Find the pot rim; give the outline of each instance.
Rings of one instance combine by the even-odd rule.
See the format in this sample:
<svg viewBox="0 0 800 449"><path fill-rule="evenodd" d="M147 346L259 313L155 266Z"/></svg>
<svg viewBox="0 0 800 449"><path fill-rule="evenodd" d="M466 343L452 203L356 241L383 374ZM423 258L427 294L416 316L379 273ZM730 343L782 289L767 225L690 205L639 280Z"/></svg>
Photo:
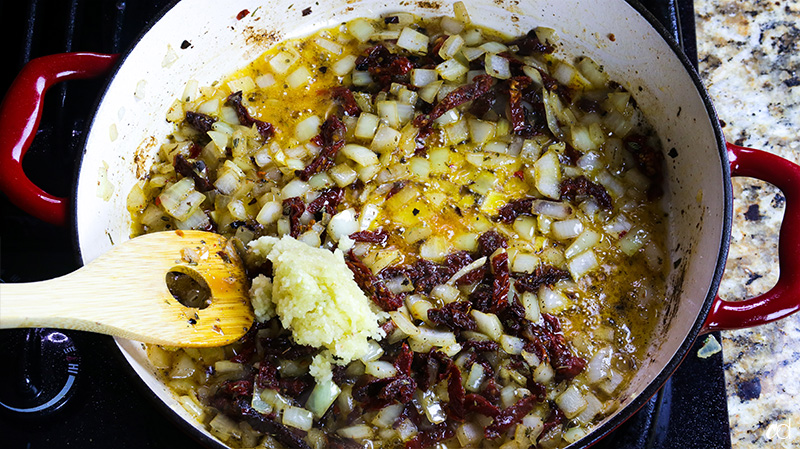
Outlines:
<svg viewBox="0 0 800 449"><path fill-rule="evenodd" d="M724 271L730 244L733 209L733 197L730 166L724 137L714 105L693 64L682 50L680 45L662 23L637 0L623 0L641 15L668 45L689 76L703 103L714 134L723 176L723 212L719 246L714 272L703 304L692 326L673 356L640 394L631 401L625 403L604 422L569 447L590 447L597 443L639 411L662 387L689 353L702 330L707 317L715 300ZM146 384L126 359L114 337L118 357L125 361L124 367L136 381L139 388L156 403L157 408L190 437L208 448L229 449L227 445L199 430L158 397ZM82 151L76 160L74 179L78 179L86 152L86 140L97 116L98 109L120 69L134 48L138 46L143 37L181 0L172 0L148 23L120 56L113 73L109 75L103 88L96 100L85 129ZM69 207L73 242L79 262L84 262L78 229L77 201L72 200ZM72 199L77 198L77 181L72 188Z"/></svg>

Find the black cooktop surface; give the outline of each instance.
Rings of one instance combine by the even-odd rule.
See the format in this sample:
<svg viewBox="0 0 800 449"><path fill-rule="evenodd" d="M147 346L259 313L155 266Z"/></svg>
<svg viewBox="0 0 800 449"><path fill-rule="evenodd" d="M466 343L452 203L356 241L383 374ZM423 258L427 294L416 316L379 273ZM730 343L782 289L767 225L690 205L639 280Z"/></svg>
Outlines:
<svg viewBox="0 0 800 449"><path fill-rule="evenodd" d="M138 380L132 376L110 338L81 332L40 329L0 331L0 448L108 448L123 449L200 448L199 444L184 432L151 401ZM0 34L4 47L4 62L0 67L0 92L4 92L26 61L39 56L70 51L122 52L134 42L146 24L171 2L162 0L30 0L0 3ZM595 447L604 448L675 448L724 449L731 448L721 353L704 360L695 357L696 346L675 374L642 410ZM103 86L104 80L65 82L51 90L46 100L43 124L23 164L29 177L50 193L70 196L76 162L82 144L86 121ZM0 194L0 278L7 283L41 280L71 272L78 267L71 229L48 225L26 215ZM696 58L692 0L653 0L641 2L682 46L692 62Z"/></svg>

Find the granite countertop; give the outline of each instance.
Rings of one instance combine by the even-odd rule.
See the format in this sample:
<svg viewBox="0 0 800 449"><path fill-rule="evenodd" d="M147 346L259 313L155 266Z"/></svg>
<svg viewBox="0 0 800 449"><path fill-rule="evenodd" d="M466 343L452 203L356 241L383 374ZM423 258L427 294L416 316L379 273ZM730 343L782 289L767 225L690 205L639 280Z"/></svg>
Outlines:
<svg viewBox="0 0 800 449"><path fill-rule="evenodd" d="M800 3L793 0L695 0L699 71L717 109L726 139L737 144L771 152L800 164ZM722 332L723 354L733 448L800 447L800 313L783 320L751 329ZM729 300L745 299L766 291L777 281L778 271L777 237L785 206L785 197L774 186L749 178L736 178L734 182L734 222L727 270L720 289L720 296Z"/></svg>

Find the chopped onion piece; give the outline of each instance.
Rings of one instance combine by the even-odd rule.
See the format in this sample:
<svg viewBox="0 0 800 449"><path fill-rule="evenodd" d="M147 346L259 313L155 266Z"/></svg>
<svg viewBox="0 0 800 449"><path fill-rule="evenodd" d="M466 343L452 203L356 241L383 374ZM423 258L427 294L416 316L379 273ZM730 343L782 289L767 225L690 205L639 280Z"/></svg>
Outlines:
<svg viewBox="0 0 800 449"><path fill-rule="evenodd" d="M327 228L328 235L335 241L339 241L342 236L348 236L358 231L359 231L359 225L356 219L356 211L352 208L348 208L338 213L331 218Z"/></svg>
<svg viewBox="0 0 800 449"><path fill-rule="evenodd" d="M341 150L342 153L350 159L362 166L369 166L378 164L379 162L377 155L370 149L360 145L354 144L346 144Z"/></svg>
<svg viewBox="0 0 800 449"><path fill-rule="evenodd" d="M300 122L296 125L294 135L297 140L304 143L319 134L322 120L318 115L311 115Z"/></svg>
<svg viewBox="0 0 800 449"><path fill-rule="evenodd" d="M375 29L371 22L363 18L359 18L348 22L347 27L347 31L360 42L364 43L368 41L372 37L376 30Z"/></svg>
<svg viewBox="0 0 800 449"><path fill-rule="evenodd" d="M574 280L578 280L579 279L589 272L599 267L600 264L595 254L592 250L588 250L571 259L568 263L567 266Z"/></svg>
<svg viewBox="0 0 800 449"><path fill-rule="evenodd" d="M487 53L484 60L486 73L498 79L509 79L511 76L509 61L504 57L494 53Z"/></svg>
<svg viewBox="0 0 800 449"><path fill-rule="evenodd" d="M565 257L571 258L599 244L602 238L601 234L589 228L587 228L575 239L565 251Z"/></svg>
<svg viewBox="0 0 800 449"><path fill-rule="evenodd" d="M571 303L568 297L559 290L547 286L543 286L539 288L538 296L541 312L551 314L556 314L567 308Z"/></svg>
<svg viewBox="0 0 800 449"><path fill-rule="evenodd" d="M592 358L591 358L586 366L586 375L587 381L591 384L595 384L610 377L610 367L611 365L612 349L607 346L598 350Z"/></svg>
<svg viewBox="0 0 800 449"><path fill-rule="evenodd" d="M306 84L312 84L314 81L311 72L305 66L301 66L293 72L286 77L286 81L288 86L293 89L300 87Z"/></svg>
<svg viewBox="0 0 800 449"><path fill-rule="evenodd" d="M390 362L378 360L365 363L365 374L371 375L377 378L383 378L392 377L397 375L397 370L395 366Z"/></svg>
<svg viewBox="0 0 800 449"><path fill-rule="evenodd" d="M398 47L403 48L412 52L417 53L425 54L427 51L429 40L428 36L406 26L400 33L397 43Z"/></svg>
<svg viewBox="0 0 800 449"><path fill-rule="evenodd" d="M498 341L503 334L503 328L500 319L494 313L485 313L474 309L470 312L476 322L478 330L488 336L493 340Z"/></svg>
<svg viewBox="0 0 800 449"><path fill-rule="evenodd" d="M292 406L290 406L283 410L282 422L284 425L300 429L306 431L310 430L313 424L313 413L303 408Z"/></svg>
<svg viewBox="0 0 800 449"><path fill-rule="evenodd" d="M339 429L337 432L339 435L345 438L349 438L358 440L371 438L373 435L373 431L372 427L365 424L361 424L352 426Z"/></svg>
<svg viewBox="0 0 800 449"><path fill-rule="evenodd" d="M320 418L324 415L342 391L341 390L332 379L326 379L316 384L309 397L305 405L313 414L315 417Z"/></svg>
<svg viewBox="0 0 800 449"><path fill-rule="evenodd" d="M296 52L284 51L280 51L274 56L269 60L269 65L274 72L280 74L285 74L294 64L299 58L299 56Z"/></svg>
<svg viewBox="0 0 800 449"><path fill-rule="evenodd" d="M567 418L572 419L578 416L587 406L587 402L580 391L574 385L570 385L563 393L556 397L555 402Z"/></svg>
<svg viewBox="0 0 800 449"><path fill-rule="evenodd" d="M560 166L557 155L554 150L549 150L534 163L534 184L538 191L547 197L554 199L560 199L560 189L561 177Z"/></svg>
<svg viewBox="0 0 800 449"><path fill-rule="evenodd" d="M355 62L357 58L355 55L345 55L338 60L332 64L331 68L336 75L341 76L347 75L349 73L355 68Z"/></svg>
<svg viewBox="0 0 800 449"><path fill-rule="evenodd" d="M468 273L473 270L482 267L485 263L488 257L483 256L457 271L446 283L448 285L454 285L457 280Z"/></svg>
<svg viewBox="0 0 800 449"><path fill-rule="evenodd" d="M520 300L525 310L525 318L534 323L537 323L540 319L540 307L539 300L536 294L529 292L525 292L520 296Z"/></svg>
<svg viewBox="0 0 800 449"><path fill-rule="evenodd" d="M444 80L451 81L458 81L468 72L469 68L465 66L455 59L449 59L436 66L435 70Z"/></svg>
<svg viewBox="0 0 800 449"><path fill-rule="evenodd" d="M464 44L464 39L458 34L452 34L444 41L440 48L438 53L441 58L446 60L452 58L461 49Z"/></svg>
<svg viewBox="0 0 800 449"><path fill-rule="evenodd" d="M574 238L580 235L583 230L583 223L577 217L572 219L556 221L551 224L550 232L553 237L559 240L566 240Z"/></svg>

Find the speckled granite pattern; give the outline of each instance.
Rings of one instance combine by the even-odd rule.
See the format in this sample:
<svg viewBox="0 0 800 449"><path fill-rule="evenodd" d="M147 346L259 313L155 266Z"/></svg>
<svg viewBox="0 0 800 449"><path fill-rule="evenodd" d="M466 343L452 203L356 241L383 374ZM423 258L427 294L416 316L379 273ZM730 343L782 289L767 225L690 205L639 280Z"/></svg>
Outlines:
<svg viewBox="0 0 800 449"><path fill-rule="evenodd" d="M699 70L723 122L725 136L731 142L772 152L795 162L800 162L800 3L795 1L727 0L695 0ZM733 448L800 447L800 316L796 315L785 320L748 330L723 332L723 350ZM734 223L731 249L720 295L727 300L744 299L768 290L777 280L777 235L785 205L785 197L772 186L752 179L734 179Z"/></svg>

